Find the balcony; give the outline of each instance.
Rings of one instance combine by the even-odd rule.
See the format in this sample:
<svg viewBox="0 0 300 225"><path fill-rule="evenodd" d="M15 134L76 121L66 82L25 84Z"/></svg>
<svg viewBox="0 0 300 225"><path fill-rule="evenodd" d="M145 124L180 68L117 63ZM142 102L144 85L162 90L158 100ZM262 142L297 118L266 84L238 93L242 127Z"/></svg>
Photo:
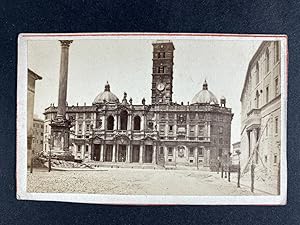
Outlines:
<svg viewBox="0 0 300 225"><path fill-rule="evenodd" d="M251 109L247 114L247 118L245 122L246 127L248 128L254 126L258 126L256 125L260 126L261 122L261 110L259 109L253 108L255 109Z"/></svg>

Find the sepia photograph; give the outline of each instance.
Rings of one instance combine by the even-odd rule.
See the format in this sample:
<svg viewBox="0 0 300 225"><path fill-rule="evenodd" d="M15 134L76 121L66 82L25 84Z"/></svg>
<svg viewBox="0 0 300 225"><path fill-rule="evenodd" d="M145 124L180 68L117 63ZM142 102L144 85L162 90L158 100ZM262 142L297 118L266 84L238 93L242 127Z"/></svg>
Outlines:
<svg viewBox="0 0 300 225"><path fill-rule="evenodd" d="M257 35L178 33L102 33L38 34L19 34L18 44L17 123L17 199L26 200L60 201L105 204L132 204L145 205L150 204L201 205L286 205L287 185L286 134L287 114L287 35Z"/></svg>

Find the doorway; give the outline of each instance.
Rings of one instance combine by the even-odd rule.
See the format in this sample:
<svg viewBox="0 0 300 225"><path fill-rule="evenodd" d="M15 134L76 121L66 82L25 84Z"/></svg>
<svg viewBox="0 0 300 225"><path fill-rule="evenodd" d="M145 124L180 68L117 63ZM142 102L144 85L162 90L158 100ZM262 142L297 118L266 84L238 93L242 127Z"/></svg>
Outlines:
<svg viewBox="0 0 300 225"><path fill-rule="evenodd" d="M118 156L118 162L125 162L126 160L126 145L119 145Z"/></svg>
<svg viewBox="0 0 300 225"><path fill-rule="evenodd" d="M132 155L132 162L139 162L139 157L140 149L140 145L133 145L133 147L132 152L133 150Z"/></svg>
<svg viewBox="0 0 300 225"><path fill-rule="evenodd" d="M100 161L100 144L95 144L94 147L94 160L96 161Z"/></svg>
<svg viewBox="0 0 300 225"><path fill-rule="evenodd" d="M146 145L145 148L145 163L152 163L153 150L153 146L151 145Z"/></svg>
<svg viewBox="0 0 300 225"><path fill-rule="evenodd" d="M112 160L113 145L106 145L105 150L105 161L107 162L111 162Z"/></svg>

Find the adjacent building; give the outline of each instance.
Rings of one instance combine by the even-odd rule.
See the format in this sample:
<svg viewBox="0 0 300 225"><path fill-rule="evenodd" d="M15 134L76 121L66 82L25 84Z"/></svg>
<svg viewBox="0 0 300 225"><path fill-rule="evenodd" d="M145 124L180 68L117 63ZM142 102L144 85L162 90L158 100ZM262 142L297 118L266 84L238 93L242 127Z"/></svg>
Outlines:
<svg viewBox="0 0 300 225"><path fill-rule="evenodd" d="M280 43L279 41L264 41L260 46L254 55L249 64L241 97L241 152L242 166L248 162L256 164L257 171L261 172L259 176L270 177L277 176L280 160L281 138L281 97L280 82L281 78Z"/></svg>
<svg viewBox="0 0 300 225"><path fill-rule="evenodd" d="M75 106L67 106L66 113L67 117L73 121L70 137L70 148L76 160L81 160L101 166L124 167L142 167L146 166L172 168L205 168L216 171L221 159L228 157L230 151L231 123L233 114L230 108L226 107L226 99L222 96L219 101L216 96L209 90L207 82L204 81L203 86L191 96L191 103L183 104L178 104L172 101L173 87L173 68L174 46L171 41L158 41L153 44L153 54L152 83L148 85L152 92L151 103L147 105L145 98L141 99L141 104L134 105L132 99L127 97L126 92L121 100L114 93L108 82L102 91L97 95L91 105ZM51 124L57 113L57 107L52 104L45 111L44 140L44 151L48 152L52 145Z"/></svg>
<svg viewBox="0 0 300 225"><path fill-rule="evenodd" d="M32 152L33 132L33 122L34 106L35 88L35 84L36 80L40 80L43 78L31 70L29 69L28 68L27 89L27 164L29 167Z"/></svg>
<svg viewBox="0 0 300 225"><path fill-rule="evenodd" d="M44 120L40 119L36 116L34 116L33 121L33 138L34 136L32 143L32 148L34 149L34 153L37 154L38 154L43 151L43 147L44 131Z"/></svg>

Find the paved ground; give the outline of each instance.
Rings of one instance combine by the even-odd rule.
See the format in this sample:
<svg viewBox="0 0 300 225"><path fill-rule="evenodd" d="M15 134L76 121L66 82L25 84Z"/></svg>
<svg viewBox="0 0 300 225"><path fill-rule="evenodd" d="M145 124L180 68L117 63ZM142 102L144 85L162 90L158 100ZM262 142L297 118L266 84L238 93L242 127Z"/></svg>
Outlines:
<svg viewBox="0 0 300 225"><path fill-rule="evenodd" d="M253 195L247 187L236 188L236 182L228 182L227 179L221 179L220 175L212 172L204 171L172 170L128 169L103 169L103 171L51 171L50 173L46 171L36 171L32 174L28 173L27 188L28 192L82 193L113 194L157 195L242 195ZM265 195L267 194L258 192L254 195Z"/></svg>

